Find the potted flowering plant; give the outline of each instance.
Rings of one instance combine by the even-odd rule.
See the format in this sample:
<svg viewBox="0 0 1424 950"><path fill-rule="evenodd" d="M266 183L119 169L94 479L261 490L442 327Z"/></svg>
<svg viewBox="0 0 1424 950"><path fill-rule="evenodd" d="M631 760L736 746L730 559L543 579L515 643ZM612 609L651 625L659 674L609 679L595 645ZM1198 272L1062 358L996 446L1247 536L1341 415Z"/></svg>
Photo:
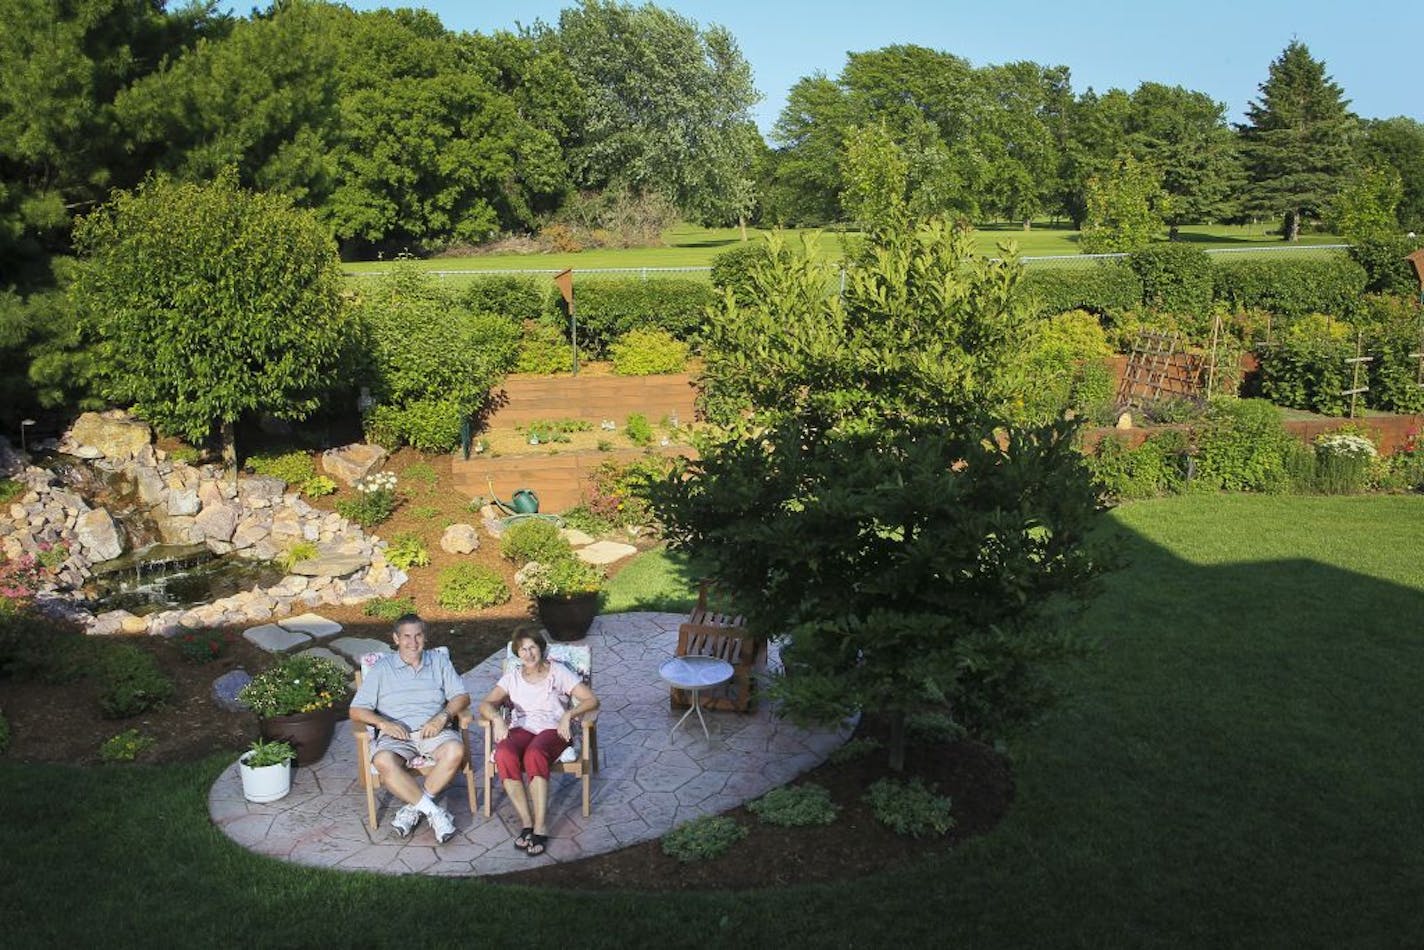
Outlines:
<svg viewBox="0 0 1424 950"><path fill-rule="evenodd" d="M600 569L571 554L542 562L531 562L517 573L516 581L524 592L534 600L538 617L553 640L565 641L581 639L587 632L597 612L600 592L604 581L604 572Z"/></svg>
<svg viewBox="0 0 1424 950"><path fill-rule="evenodd" d="M259 739L254 741L238 761L244 796L247 800L257 803L271 802L286 796L290 790L292 760L296 757L296 752L289 743L280 741L266 741Z"/></svg>
<svg viewBox="0 0 1424 950"><path fill-rule="evenodd" d="M330 743L334 730L338 707L347 705L351 678L343 667L327 659L306 655L283 658L274 666L260 673L238 693L238 698L259 716L262 735L265 739L290 742L295 749L297 765L308 765L320 760Z"/></svg>

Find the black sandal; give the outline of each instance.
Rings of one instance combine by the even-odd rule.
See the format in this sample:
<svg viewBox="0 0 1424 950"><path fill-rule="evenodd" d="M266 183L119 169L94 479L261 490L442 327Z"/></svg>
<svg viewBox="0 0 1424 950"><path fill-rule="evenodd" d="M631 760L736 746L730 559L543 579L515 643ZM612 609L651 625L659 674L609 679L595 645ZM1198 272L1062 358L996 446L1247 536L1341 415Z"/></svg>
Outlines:
<svg viewBox="0 0 1424 950"><path fill-rule="evenodd" d="M544 853L546 849L546 844L548 839L547 835L537 834L531 834L529 844L526 850L526 854L531 857L540 855Z"/></svg>
<svg viewBox="0 0 1424 950"><path fill-rule="evenodd" d="M533 834L533 827L525 827L521 829L519 836L514 841L514 848L517 850L527 850L530 845Z"/></svg>

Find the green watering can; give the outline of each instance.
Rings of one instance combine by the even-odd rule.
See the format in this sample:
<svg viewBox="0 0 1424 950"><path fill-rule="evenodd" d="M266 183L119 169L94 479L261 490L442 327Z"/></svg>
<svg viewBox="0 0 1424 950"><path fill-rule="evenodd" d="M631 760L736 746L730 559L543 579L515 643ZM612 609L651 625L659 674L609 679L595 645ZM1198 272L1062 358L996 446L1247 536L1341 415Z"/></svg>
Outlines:
<svg viewBox="0 0 1424 950"><path fill-rule="evenodd" d="M539 503L537 495L530 489L522 488L515 491L508 503L502 501L493 494L493 489L491 484L491 500L496 507L510 515L525 515L538 513Z"/></svg>

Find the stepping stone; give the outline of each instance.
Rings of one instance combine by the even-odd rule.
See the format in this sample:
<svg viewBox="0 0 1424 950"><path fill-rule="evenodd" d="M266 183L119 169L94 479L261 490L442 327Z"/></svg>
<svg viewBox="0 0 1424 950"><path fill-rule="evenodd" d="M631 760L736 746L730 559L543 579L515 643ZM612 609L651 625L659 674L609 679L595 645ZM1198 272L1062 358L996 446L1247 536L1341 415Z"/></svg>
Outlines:
<svg viewBox="0 0 1424 950"><path fill-rule="evenodd" d="M306 634L317 639L329 637L341 632L343 628L340 624L314 613L306 613L301 615L277 621L279 625L288 630Z"/></svg>
<svg viewBox="0 0 1424 950"><path fill-rule="evenodd" d="M349 672L354 672L354 666L352 662L348 662L347 658L325 647L318 646L303 650L295 655L302 656L310 656L328 660L334 663Z"/></svg>
<svg viewBox="0 0 1424 950"><path fill-rule="evenodd" d="M359 663L361 657L368 653L377 652L393 652L390 643L369 638L341 637L328 644L331 649L343 655L353 663Z"/></svg>
<svg viewBox="0 0 1424 950"><path fill-rule="evenodd" d="M237 693L251 681L252 677L244 670L237 669L228 672L217 678L212 685L212 698L219 707L230 712L246 712L249 707L237 698Z"/></svg>
<svg viewBox="0 0 1424 950"><path fill-rule="evenodd" d="M583 547L594 543L594 538L584 532L577 529L566 528L559 531L560 535L574 547Z"/></svg>
<svg viewBox="0 0 1424 950"><path fill-rule="evenodd" d="M632 545L606 540L597 542L575 552L579 558L591 564L598 565L607 565L637 553L637 548Z"/></svg>
<svg viewBox="0 0 1424 950"><path fill-rule="evenodd" d="M352 574L370 564L370 560L367 556L352 554L336 554L299 561L291 566L291 573L317 577L323 576L342 577Z"/></svg>
<svg viewBox="0 0 1424 950"><path fill-rule="evenodd" d="M310 642L312 638L306 634L288 630L276 624L264 624L244 631L243 637L259 648L274 653L285 651L297 646Z"/></svg>

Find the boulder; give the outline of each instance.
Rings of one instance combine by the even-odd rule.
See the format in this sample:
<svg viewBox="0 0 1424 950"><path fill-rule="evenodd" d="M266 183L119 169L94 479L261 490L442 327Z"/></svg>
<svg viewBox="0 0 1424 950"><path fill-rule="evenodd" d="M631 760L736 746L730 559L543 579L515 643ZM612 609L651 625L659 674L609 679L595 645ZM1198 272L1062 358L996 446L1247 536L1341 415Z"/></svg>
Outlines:
<svg viewBox="0 0 1424 950"><path fill-rule="evenodd" d="M195 518L195 525L209 542L216 541L227 542L231 540L236 527L240 511L236 506L225 502L212 505L205 505Z"/></svg>
<svg viewBox="0 0 1424 950"><path fill-rule="evenodd" d="M300 561L293 565L291 569L292 573L313 577L345 577L369 565L371 559L361 555L349 554L337 555L333 554Z"/></svg>
<svg viewBox="0 0 1424 950"><path fill-rule="evenodd" d="M140 467L135 472L135 480L140 499L147 506L154 507L162 504L167 500L169 489L165 481L154 469ZM192 514L197 512L195 511L186 513Z"/></svg>
<svg viewBox="0 0 1424 950"><path fill-rule="evenodd" d="M465 523L456 523L446 528L440 541L440 548L447 552L457 554L469 554L479 549L479 540L477 531L473 525Z"/></svg>
<svg viewBox="0 0 1424 950"><path fill-rule="evenodd" d="M1118 418L1115 424L1115 428L1121 430L1133 428L1133 418L1130 412L1123 412Z"/></svg>
<svg viewBox="0 0 1424 950"><path fill-rule="evenodd" d="M380 446L363 443L358 443L327 450L321 455L321 466L324 472L344 482L348 485L353 485L368 474L388 456L386 450Z"/></svg>
<svg viewBox="0 0 1424 950"><path fill-rule="evenodd" d="M175 544L203 543L205 539L202 531L196 527L196 518L184 516L162 516L154 518L154 522L164 543Z"/></svg>
<svg viewBox="0 0 1424 950"><path fill-rule="evenodd" d="M89 559L95 562L111 560L123 553L124 541L121 528L105 508L98 508L85 513L78 518L75 529L75 538Z"/></svg>
<svg viewBox="0 0 1424 950"><path fill-rule="evenodd" d="M89 412L82 414L67 433L66 442L76 450L74 454L87 458L129 459L152 441L152 434L148 425L130 418L120 410L103 413Z"/></svg>
<svg viewBox="0 0 1424 950"><path fill-rule="evenodd" d="M169 514L175 516L187 516L196 515L202 507L197 491L190 489L179 489L171 492L167 501L167 509Z"/></svg>
<svg viewBox="0 0 1424 950"><path fill-rule="evenodd" d="M239 713L248 711L249 707L238 699L237 695L243 687L250 683L252 678L245 670L235 669L224 674L216 679L212 686L212 698L216 705L229 712Z"/></svg>

